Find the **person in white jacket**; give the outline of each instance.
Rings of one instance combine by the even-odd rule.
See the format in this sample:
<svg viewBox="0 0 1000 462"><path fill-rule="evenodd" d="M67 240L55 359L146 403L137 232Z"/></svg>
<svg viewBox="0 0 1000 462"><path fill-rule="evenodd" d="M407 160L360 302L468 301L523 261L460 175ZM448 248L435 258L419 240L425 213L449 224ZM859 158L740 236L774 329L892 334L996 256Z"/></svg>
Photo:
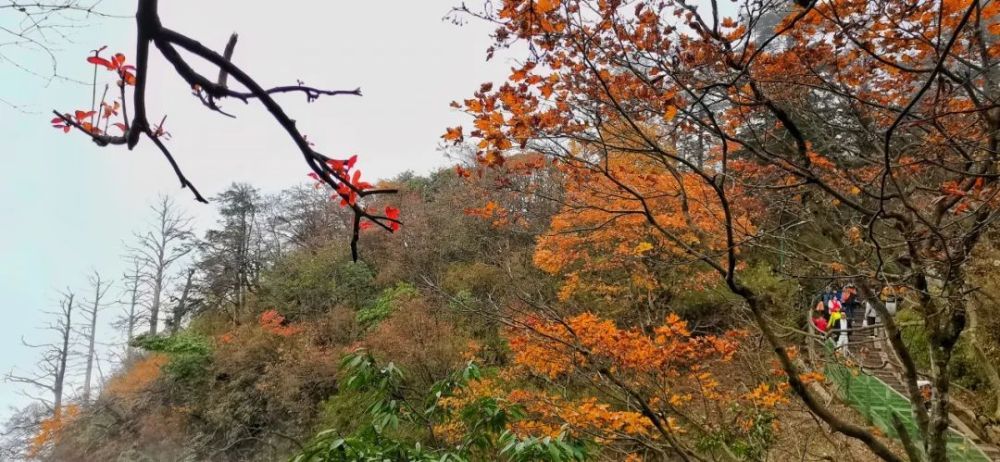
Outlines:
<svg viewBox="0 0 1000 462"><path fill-rule="evenodd" d="M865 315L862 327L872 327L870 334L873 338L878 335L878 328L873 326L880 324L880 318L877 311L869 300L865 300L864 303Z"/></svg>

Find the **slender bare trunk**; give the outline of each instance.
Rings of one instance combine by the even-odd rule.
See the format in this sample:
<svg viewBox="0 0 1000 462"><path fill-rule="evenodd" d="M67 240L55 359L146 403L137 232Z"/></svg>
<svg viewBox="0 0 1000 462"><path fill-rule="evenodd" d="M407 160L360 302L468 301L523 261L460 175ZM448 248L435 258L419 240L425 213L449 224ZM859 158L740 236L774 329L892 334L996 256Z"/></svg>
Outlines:
<svg viewBox="0 0 1000 462"><path fill-rule="evenodd" d="M170 331L171 335L176 334L179 329L184 317L189 310L188 303L188 298L192 284L193 276L196 270L192 268L188 270L185 283L177 306L174 310L170 324Z"/></svg>
<svg viewBox="0 0 1000 462"><path fill-rule="evenodd" d="M88 329L86 333L88 343L86 360L85 377L83 386L82 399L84 403L89 403L91 399L93 378L94 363L96 356L96 335L97 323L102 299L110 288L111 283L103 281L99 273L95 272L91 279L94 291L94 297L91 305L89 309L85 310L85 314L89 316L88 323Z"/></svg>
<svg viewBox="0 0 1000 462"><path fill-rule="evenodd" d="M65 324L61 331L62 337L62 346L59 352L58 363L53 385L53 390L54 398L53 405L54 413L57 417L61 414L65 379L72 331L72 316L74 295L71 291L67 296L63 304L62 321Z"/></svg>

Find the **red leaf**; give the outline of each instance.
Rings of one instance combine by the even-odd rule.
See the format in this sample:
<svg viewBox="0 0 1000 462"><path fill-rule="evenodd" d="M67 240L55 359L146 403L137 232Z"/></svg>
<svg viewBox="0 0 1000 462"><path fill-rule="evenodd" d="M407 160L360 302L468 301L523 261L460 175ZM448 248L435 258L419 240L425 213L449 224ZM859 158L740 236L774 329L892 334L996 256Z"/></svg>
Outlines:
<svg viewBox="0 0 1000 462"><path fill-rule="evenodd" d="M314 172L311 172L307 175L311 178L316 181L319 181L320 179L318 175Z"/></svg>
<svg viewBox="0 0 1000 462"><path fill-rule="evenodd" d="M127 126L123 123L116 123L111 125L118 128L124 132L127 132L128 130Z"/></svg>
<svg viewBox="0 0 1000 462"><path fill-rule="evenodd" d="M121 73L122 81L125 85L134 86L136 82L136 78L134 74L130 72L123 71Z"/></svg>
<svg viewBox="0 0 1000 462"><path fill-rule="evenodd" d="M359 224L360 231L361 230L367 230L372 228L372 223L368 221L364 221Z"/></svg>
<svg viewBox="0 0 1000 462"><path fill-rule="evenodd" d="M385 207L385 213L386 217L390 219L395 221L390 222L389 226L392 231L397 231L400 227L398 221L400 217L400 209L390 206Z"/></svg>
<svg viewBox="0 0 1000 462"><path fill-rule="evenodd" d="M347 169L349 170L353 168L357 160L357 155L353 155L346 161Z"/></svg>
<svg viewBox="0 0 1000 462"><path fill-rule="evenodd" d="M105 67L109 70L114 70L113 64L109 61L103 58L96 56L92 56L87 58L87 62L97 65L101 65Z"/></svg>

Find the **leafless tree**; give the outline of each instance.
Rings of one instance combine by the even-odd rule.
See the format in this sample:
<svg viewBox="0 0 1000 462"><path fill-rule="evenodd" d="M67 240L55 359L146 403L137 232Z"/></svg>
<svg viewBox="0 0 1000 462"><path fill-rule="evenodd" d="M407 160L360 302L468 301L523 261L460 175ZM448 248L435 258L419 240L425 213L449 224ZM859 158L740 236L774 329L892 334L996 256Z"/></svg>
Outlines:
<svg viewBox="0 0 1000 462"><path fill-rule="evenodd" d="M166 196L161 196L152 207L154 219L151 229L143 233L136 233L136 244L128 249L138 260L142 267L142 276L148 280L150 288L149 333L155 335L158 330L160 311L169 277L169 270L172 265L191 251L190 241L193 236L191 229L191 219L178 210L172 200Z"/></svg>
<svg viewBox="0 0 1000 462"><path fill-rule="evenodd" d="M69 358L72 352L72 343L73 335L72 318L75 307L74 302L75 294L68 289L62 295L59 311L47 313L54 317L55 321L47 325L44 329L56 333L57 338L53 343L41 344L31 344L22 339L25 346L42 351L42 355L36 366L35 372L25 375L18 374L11 370L6 376L6 381L26 385L30 388L52 393L52 400L46 398L23 392L27 396L43 404L51 414L56 414L62 409L64 398L64 390Z"/></svg>
<svg viewBox="0 0 1000 462"><path fill-rule="evenodd" d="M89 304L85 303L80 306L86 323L85 329L81 332L86 340L87 344L85 374L83 386L82 400L84 404L90 402L93 373L96 356L96 346L98 319L99 312L103 307L102 302L112 286L113 281L104 280L98 272L94 271L88 280L94 295Z"/></svg>
<svg viewBox="0 0 1000 462"><path fill-rule="evenodd" d="M130 343L136 335L136 331L142 322L142 318L147 315L144 304L148 301L147 282L143 276L143 264L137 256L132 256L129 271L123 274L123 297L122 304L125 308L113 325L125 334L125 342L123 359L126 363L132 358L133 352Z"/></svg>
<svg viewBox="0 0 1000 462"><path fill-rule="evenodd" d="M191 267L186 272L181 292L180 297L176 299L177 304L175 305L167 322L167 326L172 336L177 333L184 318L192 309L197 303L191 299L193 278L196 271L196 267Z"/></svg>
<svg viewBox="0 0 1000 462"><path fill-rule="evenodd" d="M32 402L22 408L14 410L8 419L3 425L0 435L0 460L7 461L14 461L29 460L32 442L38 431L43 420L49 417L49 411L46 406L38 402Z"/></svg>

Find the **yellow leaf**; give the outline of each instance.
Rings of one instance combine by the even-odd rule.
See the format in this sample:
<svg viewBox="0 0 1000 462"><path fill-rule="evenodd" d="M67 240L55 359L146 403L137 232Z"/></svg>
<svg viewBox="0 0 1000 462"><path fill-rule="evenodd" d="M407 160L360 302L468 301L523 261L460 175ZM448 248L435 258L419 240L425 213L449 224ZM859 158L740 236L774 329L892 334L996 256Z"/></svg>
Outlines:
<svg viewBox="0 0 1000 462"><path fill-rule="evenodd" d="M678 110L676 106L670 105L672 106L668 106L664 114L664 119L668 122L672 120L676 117Z"/></svg>
<svg viewBox="0 0 1000 462"><path fill-rule="evenodd" d="M642 254L648 251L653 249L653 245L651 243L647 242L642 242L637 245L636 246L634 250L635 254Z"/></svg>

